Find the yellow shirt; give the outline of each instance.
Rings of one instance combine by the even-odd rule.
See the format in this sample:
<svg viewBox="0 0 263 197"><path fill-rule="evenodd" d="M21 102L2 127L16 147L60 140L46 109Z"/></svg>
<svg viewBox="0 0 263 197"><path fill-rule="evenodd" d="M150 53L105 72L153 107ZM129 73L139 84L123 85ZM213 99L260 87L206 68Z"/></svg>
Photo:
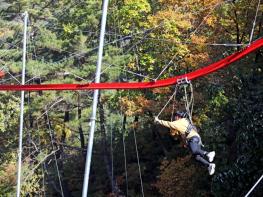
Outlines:
<svg viewBox="0 0 263 197"><path fill-rule="evenodd" d="M184 118L182 118L175 121L169 122L171 121L158 120L159 124L160 124L171 129L171 134L174 135L186 136L186 134L187 128L190 123L189 123L188 119ZM189 134L187 135L186 139L188 139L194 136L196 136L200 137L196 130L195 129L191 129Z"/></svg>

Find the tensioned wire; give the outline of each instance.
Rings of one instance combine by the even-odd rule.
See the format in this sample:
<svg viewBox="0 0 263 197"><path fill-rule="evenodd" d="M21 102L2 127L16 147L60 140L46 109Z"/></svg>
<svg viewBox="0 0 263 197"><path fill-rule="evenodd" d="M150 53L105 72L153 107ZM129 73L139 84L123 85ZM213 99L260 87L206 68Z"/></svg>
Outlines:
<svg viewBox="0 0 263 197"><path fill-rule="evenodd" d="M248 192L245 196L246 197L248 197L251 193L256 187L263 178L263 173L261 176L257 181Z"/></svg>
<svg viewBox="0 0 263 197"><path fill-rule="evenodd" d="M147 29L142 32L136 33L130 35L124 36L123 37L113 41L106 43L105 42L105 46L109 44L111 44L124 40L128 38L134 37L135 35L148 33L148 31L151 31L162 26L163 24L163 22L162 22L156 26L152 28ZM63 59L53 62L54 63L58 63L69 58L76 57L74 56L80 57L84 57L86 56L82 54L84 53L74 53L64 50L60 49L60 51L63 51L68 53L72 55L65 58L61 58ZM214 9L218 6L222 4L222 3L226 3L230 1L231 0L227 0L219 3L213 6L210 6ZM218 45L232 46L233 45L234 47L234 44L231 45L231 43L229 44L223 44L219 43ZM89 52L84 52L87 53L88 53L92 51L97 49L97 47L94 48L89 50ZM216 43L206 43L209 45L216 45ZM188 43L187 42L183 44L197 44L196 43L192 43L188 42ZM194 34L197 29L191 33ZM199 26L196 28L199 28L200 24ZM145 37L142 38L145 39Z"/></svg>
<svg viewBox="0 0 263 197"><path fill-rule="evenodd" d="M255 18L254 19L252 28L249 41L249 46L251 44L253 37L255 26L257 18L260 5L260 2L262 1L259 0L258 3L255 15Z"/></svg>
<svg viewBox="0 0 263 197"><path fill-rule="evenodd" d="M160 111L156 117L159 117L160 115L166 107L176 95L178 90L179 85L177 83L175 86L174 92L170 97L166 103Z"/></svg>
<svg viewBox="0 0 263 197"><path fill-rule="evenodd" d="M136 135L134 127L133 128L133 133L135 146L136 152L137 162L139 174L140 182L142 196L144 197L144 191L142 177L140 164L140 160L138 151L138 147L137 142Z"/></svg>
<svg viewBox="0 0 263 197"><path fill-rule="evenodd" d="M53 137L51 130L52 130L51 127L48 113L46 113L46 115L48 126L49 133L51 140L52 150L54 153L55 162L57 174L58 175L59 183L61 191L61 193L62 197L64 197L63 189L62 184L61 176L59 170L57 159L56 152L54 152L55 150L54 142Z"/></svg>
<svg viewBox="0 0 263 197"><path fill-rule="evenodd" d="M140 34L144 34L148 31L155 29L163 25L163 22L160 23L160 24L153 28L147 29L142 32L136 33L130 35L124 36L121 38L111 42L107 43L105 43L105 45L114 43L134 36ZM74 53L64 50L60 49L60 51L62 51L66 52L70 54L72 54L73 55L66 58L64 58L52 63L57 63L64 60L68 58L75 57L73 56L86 57L80 54L83 54L81 53ZM214 45L235 46L235 44L228 43L224 44L218 43L219 44L213 43L206 43L209 45ZM230 1L231 0L227 0L216 4L217 5L210 6L214 9L218 6L222 4L222 3L226 3ZM186 42L182 42L182 44L195 44L197 43ZM200 25L192 32L192 34L196 32ZM97 48L97 47L92 49L90 51L98 49ZM202 10L201 11L202 11L211 8L206 8ZM199 11L197 11L196 13L201 12ZM78 4L82 2L77 3ZM69 6L68 10L70 8ZM181 42L177 43L180 44L180 43ZM201 44L206 44L204 43L203 43ZM180 9L179 7L178 9ZM194 11L193 13L195 13Z"/></svg>
<svg viewBox="0 0 263 197"><path fill-rule="evenodd" d="M127 197L129 193L128 190L129 192L128 188L129 190L128 181L127 165L126 147L125 140L125 130L127 129L124 129L124 115L121 111L120 116L122 118L121 121L122 139L123 148L124 162L125 177L126 189L126 195Z"/></svg>
<svg viewBox="0 0 263 197"><path fill-rule="evenodd" d="M132 37L131 35L127 35L129 36L124 36L124 38L121 38L111 42L109 44L118 42L119 41L123 40L127 38ZM67 52L73 55L66 58L67 60L67 58L71 58L75 56L85 57L82 55L78 55L80 54L72 53L64 50L60 50L63 51ZM212 43L208 43L206 44L213 45L218 45L231 46L235 46L237 45L231 44L220 44ZM161 22L158 26L144 31L143 33L147 32L147 31L155 29L163 24ZM85 80L85 79L71 72L69 73L80 79ZM166 65L164 69L162 70L160 74L162 74L163 71L164 73L164 71L169 65L170 64ZM63 60L64 60L66 59L64 58L55 62L52 63L57 63ZM139 76L146 77L141 74L137 74L135 75ZM219 3L214 6L213 7L213 8L217 7L220 3ZM159 79L160 75L155 79L153 80ZM197 29L192 32L195 33ZM182 44L187 44L186 42ZM93 49L91 50L93 50L97 48L97 47ZM192 44L194 43L190 43L188 44ZM200 26L196 27L199 28L199 27ZM146 37L142 38L145 39L145 38ZM132 71L129 72L132 73ZM227 2L229 1L224 1ZM139 34L141 33L136 33ZM133 73L135 74L134 71ZM221 3L223 3L222 1ZM136 35L135 33L134 35ZM138 42L137 44L139 44ZM202 44L204 44L203 42ZM240 45L242 45L241 43Z"/></svg>
<svg viewBox="0 0 263 197"><path fill-rule="evenodd" d="M133 127L133 134L135 146L136 153L137 163L139 175L140 182L141 192L142 196L144 197L144 190L142 176L141 171L140 160L139 155L137 142L135 130L134 125ZM128 98L130 98L130 90L128 90ZM126 79L127 77L127 71L126 73ZM127 195L128 197L128 193L127 191Z"/></svg>

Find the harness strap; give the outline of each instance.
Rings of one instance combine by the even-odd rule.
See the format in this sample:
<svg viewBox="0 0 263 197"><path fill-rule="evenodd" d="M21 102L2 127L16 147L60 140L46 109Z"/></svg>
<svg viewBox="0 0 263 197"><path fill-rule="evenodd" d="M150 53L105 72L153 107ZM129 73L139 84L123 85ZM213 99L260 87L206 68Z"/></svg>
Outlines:
<svg viewBox="0 0 263 197"><path fill-rule="evenodd" d="M188 126L187 127L185 132L186 136L187 137L190 133L192 129L196 131L197 131L197 130L196 126L195 126L189 122Z"/></svg>
<svg viewBox="0 0 263 197"><path fill-rule="evenodd" d="M195 126L192 124L191 124L190 120L189 123L185 132L185 138L187 138L187 137L190 133L192 129L196 131L197 133L197 129L196 126ZM197 137L199 138L199 143L203 148L204 146L204 144L202 142L201 137ZM188 144L188 142L186 139L186 144Z"/></svg>

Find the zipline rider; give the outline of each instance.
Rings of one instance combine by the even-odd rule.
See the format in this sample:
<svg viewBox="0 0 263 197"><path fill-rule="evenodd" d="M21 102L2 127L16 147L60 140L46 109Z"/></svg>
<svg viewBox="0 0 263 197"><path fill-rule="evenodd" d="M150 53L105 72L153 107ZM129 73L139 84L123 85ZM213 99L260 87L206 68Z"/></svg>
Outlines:
<svg viewBox="0 0 263 197"><path fill-rule="evenodd" d="M210 162L214 161L213 160L215 156L215 152L213 151L209 152L202 150L201 145L202 145L201 140L201 138L197 131L196 127L185 117L187 113L181 112L176 112L175 116L175 120L171 122L169 121L161 120L157 117L155 117L154 122L171 129L171 134L174 135L181 136L183 140L185 140L192 153L192 154L196 160L208 168L209 175L213 175L215 171L215 164ZM205 155L207 157L208 161L205 159Z"/></svg>

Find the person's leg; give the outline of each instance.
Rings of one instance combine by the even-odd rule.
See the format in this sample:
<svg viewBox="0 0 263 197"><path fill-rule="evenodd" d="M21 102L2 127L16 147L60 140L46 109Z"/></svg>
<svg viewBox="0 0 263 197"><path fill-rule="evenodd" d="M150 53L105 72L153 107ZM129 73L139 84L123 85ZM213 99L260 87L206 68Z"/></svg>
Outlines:
<svg viewBox="0 0 263 197"><path fill-rule="evenodd" d="M200 140L198 137L192 137L188 142L188 144L193 155L201 155L202 157L206 155L207 153L207 152L201 149L201 145L199 144Z"/></svg>
<svg viewBox="0 0 263 197"><path fill-rule="evenodd" d="M200 145L199 143L199 139L198 137L195 137L191 138L188 142L188 144L192 153L195 157L196 160L201 163L205 166L208 167L209 174L212 175L214 174L215 170L215 164L213 163L209 163L205 158L204 160L203 156L207 155L207 152L202 150Z"/></svg>
<svg viewBox="0 0 263 197"><path fill-rule="evenodd" d="M200 140L202 140L198 137L194 137L190 140L197 143L198 144L197 148L196 153L197 154L201 155L202 157L206 156L209 162L212 162L214 159L215 155L215 151L208 152L203 150L202 149L200 144Z"/></svg>
<svg viewBox="0 0 263 197"><path fill-rule="evenodd" d="M199 143L199 139L198 137L194 137L192 138L188 141L188 142L190 149L196 160L203 164L203 165L208 166L209 166L209 162L202 157L207 153L205 151L201 150L201 147Z"/></svg>
<svg viewBox="0 0 263 197"><path fill-rule="evenodd" d="M211 164L201 156L199 155L195 155L195 159L199 162L203 164L203 165L207 167Z"/></svg>

